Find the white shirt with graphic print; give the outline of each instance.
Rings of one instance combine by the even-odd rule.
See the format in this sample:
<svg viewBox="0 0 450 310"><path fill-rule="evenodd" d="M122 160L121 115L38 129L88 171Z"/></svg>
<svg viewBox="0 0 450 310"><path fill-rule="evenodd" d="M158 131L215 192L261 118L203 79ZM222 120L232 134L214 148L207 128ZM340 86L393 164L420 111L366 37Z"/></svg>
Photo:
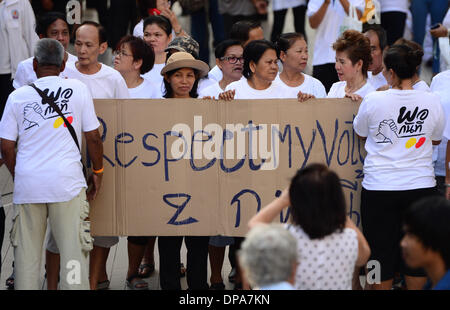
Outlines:
<svg viewBox="0 0 450 310"><path fill-rule="evenodd" d="M0 138L12 141L18 141L15 173L13 203L17 204L34 203L49 203L71 201L86 185L82 170L81 157L80 152L62 118L46 104L42 105L42 100L38 93L31 86L24 86L11 93L7 101L4 113L0 125ZM55 102L60 108L62 112L74 128L81 148L82 133L97 129L100 125L95 112L92 98L88 89L82 82L71 79L65 79L55 76L49 76L35 80L35 85L40 89L57 98Z"/></svg>
<svg viewBox="0 0 450 310"><path fill-rule="evenodd" d="M353 123L355 132L362 137L367 137L365 144L367 155L364 161L364 178L362 184L366 190L408 190L434 187L436 183L432 161L432 140L442 140L443 131L445 126L445 115L438 95L426 91L390 89L386 91L373 92L364 97Z"/></svg>

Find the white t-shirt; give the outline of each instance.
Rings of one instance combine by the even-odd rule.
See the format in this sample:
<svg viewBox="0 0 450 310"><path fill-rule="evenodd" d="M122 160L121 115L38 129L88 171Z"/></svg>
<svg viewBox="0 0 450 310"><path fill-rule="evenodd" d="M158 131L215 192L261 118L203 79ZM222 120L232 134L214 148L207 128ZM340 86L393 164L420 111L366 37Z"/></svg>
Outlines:
<svg viewBox="0 0 450 310"><path fill-rule="evenodd" d="M304 5L306 6L306 0L273 0L272 7L273 11L277 11L290 8L294 8L299 6Z"/></svg>
<svg viewBox="0 0 450 310"><path fill-rule="evenodd" d="M425 81L421 80L419 81L412 86L413 89L416 90L420 90L430 92L431 90L427 83Z"/></svg>
<svg viewBox="0 0 450 310"><path fill-rule="evenodd" d="M278 83L277 81L273 81L269 87L264 90L257 90L251 87L248 83L248 79L241 79L241 80L233 82L228 85L225 90L235 90L235 95L234 99L274 99L285 98L283 95L283 86Z"/></svg>
<svg viewBox="0 0 450 310"><path fill-rule="evenodd" d="M138 86L134 88L129 88L128 91L129 89L130 98L135 99L158 99L162 97L160 95L159 97L159 93L157 90L152 84L151 82L143 78L143 82Z"/></svg>
<svg viewBox="0 0 450 310"><path fill-rule="evenodd" d="M31 57L19 63L13 82L13 87L16 89L22 86L32 83L37 80L36 74L33 68L33 61L34 57ZM68 58L66 62L66 67L68 62L75 62L79 59L77 57L68 53ZM60 73L60 77L64 78L68 77L65 69L64 71Z"/></svg>
<svg viewBox="0 0 450 310"><path fill-rule="evenodd" d="M91 74L84 74L78 71L74 62L66 63L66 73L68 78L76 79L83 82L89 89L93 98L96 99L129 99L129 92L124 79L118 71L106 65L101 64L101 68L97 73Z"/></svg>
<svg viewBox="0 0 450 310"><path fill-rule="evenodd" d="M216 99L218 99L219 94L225 91L220 87L220 86L218 82L215 82L215 83L205 88L201 91L198 92L199 95L198 98L208 97L213 97Z"/></svg>
<svg viewBox="0 0 450 310"><path fill-rule="evenodd" d="M446 150L447 142L450 137L450 118L449 120L450 112L450 70L447 70L436 75L432 80L431 87L431 91L436 94L440 96L441 102L447 121L446 126L444 131L444 135L439 145L434 147L434 154L433 154L436 159L435 166L435 174L438 176L445 176L446 172L445 167Z"/></svg>
<svg viewBox="0 0 450 310"><path fill-rule="evenodd" d="M298 256L298 263L295 281L295 288L298 290L351 290L353 274L358 254L358 242L356 232L352 229L346 228L341 232L335 232L321 239L310 239L308 235L304 232L302 228L296 225L288 224L287 228L297 240L298 244L297 250Z"/></svg>
<svg viewBox="0 0 450 310"><path fill-rule="evenodd" d="M407 0L378 0L380 4L381 8L381 12L386 12L397 11L407 13L409 9L409 1Z"/></svg>
<svg viewBox="0 0 450 310"><path fill-rule="evenodd" d="M327 96L327 98L343 98L345 97L345 93L346 81L340 81L333 84ZM377 90L367 81L366 84L355 92L354 93L362 97L363 98L369 93L370 93Z"/></svg>
<svg viewBox="0 0 450 310"><path fill-rule="evenodd" d="M360 137L367 137L365 144L367 155L364 161L364 178L362 184L367 190L409 190L434 187L436 183L432 161L432 140L441 140L445 124L445 117L439 96L430 92L411 90L404 90L390 89L385 91L370 93L363 99L353 123L354 130Z"/></svg>
<svg viewBox="0 0 450 310"><path fill-rule="evenodd" d="M75 197L86 185L80 160L81 155L69 131L64 125L62 118L47 105L42 105L40 96L32 87L26 86L16 90L9 96L0 125L0 138L18 142L18 150L16 159L13 202L17 204L62 202L69 201ZM82 82L71 79L65 79L55 76L49 76L35 80L35 85L42 90L49 89L50 94L57 94L60 89L59 99L55 101L74 128L80 145L82 142L81 133L96 130L100 126L95 112L92 98L87 88Z"/></svg>
<svg viewBox="0 0 450 310"><path fill-rule="evenodd" d="M367 79L369 82L374 88L376 90L381 87L387 85L388 83L385 78L382 72L378 73L377 75L373 75L371 71L368 72L368 77Z"/></svg>
<svg viewBox="0 0 450 310"><path fill-rule="evenodd" d="M215 80L208 77L203 77L205 78L201 78L198 83L197 92L199 94L205 89L215 84L216 82Z"/></svg>
<svg viewBox="0 0 450 310"><path fill-rule="evenodd" d="M221 69L216 65L209 71L208 76L210 79L214 79L215 81L220 82L223 78L223 74Z"/></svg>
<svg viewBox="0 0 450 310"><path fill-rule="evenodd" d="M144 77L143 78L148 80L152 84L156 91L160 99L164 94L165 90L165 89L163 81L163 77L161 74L161 70L164 68L165 64L163 63L161 64L154 64L153 69L148 72L140 76Z"/></svg>
<svg viewBox="0 0 450 310"><path fill-rule="evenodd" d="M335 52L332 48L333 43L335 42L339 35L340 27L346 14L339 0L331 1L324 16L322 21L316 30L315 44L314 47L313 66L321 65L331 63L335 63ZM324 2L324 0L310 0L308 4L306 15L307 14L308 18L315 14L320 8ZM362 12L364 12L365 0L349 0L350 3Z"/></svg>
<svg viewBox="0 0 450 310"><path fill-rule="evenodd" d="M284 88L283 92L284 98L297 98L299 91L309 94L313 95L317 98L326 98L326 92L325 88L321 82L317 79L304 73L304 82L300 85L296 87L292 87L285 84L281 79L279 73L275 80Z"/></svg>

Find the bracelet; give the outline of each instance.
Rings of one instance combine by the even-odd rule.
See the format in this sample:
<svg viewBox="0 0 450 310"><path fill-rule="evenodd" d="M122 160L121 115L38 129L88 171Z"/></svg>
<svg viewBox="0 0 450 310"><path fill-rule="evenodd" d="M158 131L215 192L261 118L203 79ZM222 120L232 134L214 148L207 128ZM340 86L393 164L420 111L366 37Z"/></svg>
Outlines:
<svg viewBox="0 0 450 310"><path fill-rule="evenodd" d="M178 35L182 33L183 30L180 26L180 31L178 32L174 29L175 36L176 35Z"/></svg>
<svg viewBox="0 0 450 310"><path fill-rule="evenodd" d="M102 168L97 170L93 169L93 173L98 174L99 174L103 173L104 169L104 167L102 167Z"/></svg>

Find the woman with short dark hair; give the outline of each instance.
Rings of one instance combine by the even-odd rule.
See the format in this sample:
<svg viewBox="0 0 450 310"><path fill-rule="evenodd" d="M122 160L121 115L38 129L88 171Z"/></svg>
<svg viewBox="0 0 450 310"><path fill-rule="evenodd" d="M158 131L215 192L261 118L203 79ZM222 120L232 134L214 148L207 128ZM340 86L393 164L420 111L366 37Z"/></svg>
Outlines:
<svg viewBox="0 0 450 310"><path fill-rule="evenodd" d="M338 175L323 164L311 164L297 171L291 182L288 190L283 191L282 195L264 208L249 221L248 226L251 228L260 223L270 223L284 209L291 205L292 216L291 221L286 227L298 240L298 263L295 286L296 289L345 289L350 290L352 286L352 279L355 266L361 266L365 265L370 254L370 249L363 235L346 214L346 203Z"/></svg>
<svg viewBox="0 0 450 310"><path fill-rule="evenodd" d="M361 216L364 233L372 250L371 258L381 263L381 283L372 285L374 289L391 289L394 273L399 271L404 275L408 289L421 289L426 281L424 270L411 269L406 266L401 256L400 241L403 235L401 219L404 212L415 201L424 197L437 194L435 177L432 159L432 145L440 144L445 124L445 115L438 95L428 92L413 89L413 80L417 64L417 52L405 45L394 45L385 52L383 60L383 73L391 88L385 91L372 92L363 99L353 123L356 134L365 141L366 156L364 162L364 178L362 182L361 203Z"/></svg>

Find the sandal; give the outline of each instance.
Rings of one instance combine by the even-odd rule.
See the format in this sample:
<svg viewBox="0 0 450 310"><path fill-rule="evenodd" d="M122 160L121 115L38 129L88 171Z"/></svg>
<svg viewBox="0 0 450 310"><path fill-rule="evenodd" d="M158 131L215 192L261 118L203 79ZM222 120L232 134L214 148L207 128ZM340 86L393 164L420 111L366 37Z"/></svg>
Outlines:
<svg viewBox="0 0 450 310"><path fill-rule="evenodd" d="M148 283L144 280L137 274L135 274L126 279L126 281L127 287L131 289L132 290L148 290Z"/></svg>
<svg viewBox="0 0 450 310"><path fill-rule="evenodd" d="M183 263L180 263L180 278L181 278L185 277L186 273L186 268L185 268Z"/></svg>
<svg viewBox="0 0 450 310"><path fill-rule="evenodd" d="M98 282L97 284L97 288L95 289L100 290L107 290L109 288L110 282L109 280L104 280L106 281Z"/></svg>
<svg viewBox="0 0 450 310"><path fill-rule="evenodd" d="M6 279L5 285L6 285L8 290L14 290L14 272L10 277Z"/></svg>
<svg viewBox="0 0 450 310"><path fill-rule="evenodd" d="M138 276L141 278L147 278L155 271L155 267L154 263L141 263L138 270ZM143 272L146 270L147 268L147 272Z"/></svg>
<svg viewBox="0 0 450 310"><path fill-rule="evenodd" d="M211 283L210 288L208 289L213 290L225 290L225 286L223 282L218 282L220 283Z"/></svg>

